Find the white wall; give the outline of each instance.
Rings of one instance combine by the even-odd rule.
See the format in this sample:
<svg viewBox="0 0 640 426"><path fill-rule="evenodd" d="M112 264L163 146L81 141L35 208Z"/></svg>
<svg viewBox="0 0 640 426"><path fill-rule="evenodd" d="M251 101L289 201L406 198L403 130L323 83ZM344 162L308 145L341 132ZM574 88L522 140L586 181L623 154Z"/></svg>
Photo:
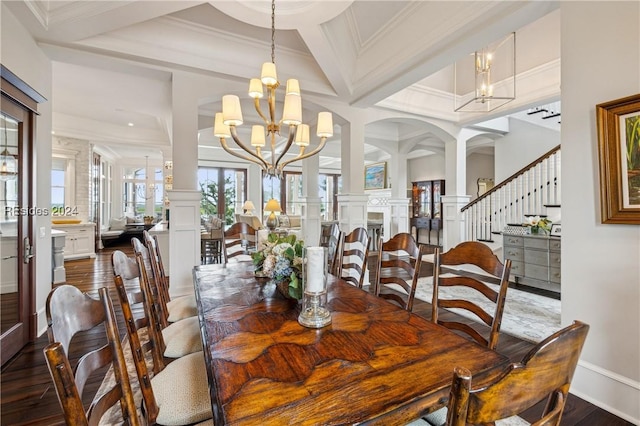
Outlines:
<svg viewBox="0 0 640 426"><path fill-rule="evenodd" d="M2 2L1 6L1 58L2 64L47 99L51 100L52 86L52 70L51 63L31 37ZM51 288L52 277L51 262L52 258L50 233L51 221L49 216L40 216L35 218L35 234L31 240L34 244L36 271L35 283L36 291L36 310L38 321L37 327L38 333L44 332L46 328L46 321L44 309L46 298ZM35 152L35 170L51 170L51 134L52 122L51 101L38 104L38 110L40 114L36 119ZM49 208L51 203L51 186L50 173L38 173L34 183L36 207ZM44 230L44 237L39 237L40 229Z"/></svg>
<svg viewBox="0 0 640 426"><path fill-rule="evenodd" d="M509 119L509 133L495 141L495 178L496 183L500 183L528 164L560 144L560 133L550 129L539 126L516 119ZM564 104L563 107L563 130L565 130L564 121Z"/></svg>
<svg viewBox="0 0 640 426"><path fill-rule="evenodd" d="M445 159L444 154L436 154L409 160L407 163L408 165L408 171L407 176L408 180L407 184L407 188L412 188L411 183L417 181L428 180L445 179Z"/></svg>
<svg viewBox="0 0 640 426"><path fill-rule="evenodd" d="M561 46L562 54L562 175L563 193L562 216L563 228L562 247L562 322L565 326L575 319L582 320L591 326L571 391L589 401L636 424L640 423L640 225L601 225L598 162L595 104L640 93L640 2L631 2L561 2L562 24Z"/></svg>
<svg viewBox="0 0 640 426"><path fill-rule="evenodd" d="M494 155L474 153L467 157L466 182L466 195L471 195L471 201L477 198L477 189L478 191L477 182L478 178L494 178L494 182L498 184L494 177L495 172L494 159Z"/></svg>

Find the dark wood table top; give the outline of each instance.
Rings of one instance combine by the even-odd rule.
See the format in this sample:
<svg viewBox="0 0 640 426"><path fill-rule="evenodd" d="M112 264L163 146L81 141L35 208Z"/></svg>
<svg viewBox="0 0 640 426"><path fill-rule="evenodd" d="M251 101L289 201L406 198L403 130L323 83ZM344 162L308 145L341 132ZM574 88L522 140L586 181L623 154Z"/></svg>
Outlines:
<svg viewBox="0 0 640 426"><path fill-rule="evenodd" d="M254 278L251 262L239 262L234 264L197 266L193 272L215 423L221 425L282 425L405 424L443 405L448 397L454 366L465 366L476 376L495 371L509 363L506 357L461 337L446 329L353 286L333 276L329 277L328 307L332 314L332 324L321 329L304 328L296 321L301 308L297 301L283 298L272 283Z"/></svg>

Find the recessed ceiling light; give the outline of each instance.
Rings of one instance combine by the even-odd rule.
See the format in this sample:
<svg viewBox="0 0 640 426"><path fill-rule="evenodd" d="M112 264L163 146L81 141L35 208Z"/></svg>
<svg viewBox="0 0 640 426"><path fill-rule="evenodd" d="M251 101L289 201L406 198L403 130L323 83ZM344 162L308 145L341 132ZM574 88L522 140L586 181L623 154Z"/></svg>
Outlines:
<svg viewBox="0 0 640 426"><path fill-rule="evenodd" d="M133 127L134 125L134 123L130 122L128 124L129 127Z"/></svg>

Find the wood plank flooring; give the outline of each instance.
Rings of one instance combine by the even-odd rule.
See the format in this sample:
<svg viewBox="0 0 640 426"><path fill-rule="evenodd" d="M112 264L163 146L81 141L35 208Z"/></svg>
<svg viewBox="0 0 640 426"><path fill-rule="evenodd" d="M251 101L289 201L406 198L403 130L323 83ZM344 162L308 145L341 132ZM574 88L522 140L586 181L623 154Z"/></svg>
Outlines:
<svg viewBox="0 0 640 426"><path fill-rule="evenodd" d="M46 334L26 346L11 360L4 365L0 372L0 425L31 425L40 426L63 425L64 422L56 395L44 360L43 349L48 342ZM83 291L95 294L98 288L105 286L110 289L122 336L125 331L121 311L113 283L113 274L111 266L111 253L116 249L132 255L129 244L124 243L100 251L95 259L86 259L71 261L65 263L68 284L75 285ZM570 394L561 425L566 426L577 425L592 426L605 425L610 426L627 425L631 424ZM518 360L531 348L533 344L502 333L497 350L514 360ZM102 330L91 330L78 337L80 347L94 347ZM416 299L414 306L414 312L429 319L431 315L431 304ZM532 422L543 408L542 402L522 416L527 420ZM100 383L100 378L96 378L88 384L88 395L94 393ZM425 276L429 276L431 272L428 265L420 273ZM375 265L376 258L374 253L370 259L370 265ZM371 273L370 280L376 279ZM78 354L71 354L72 359Z"/></svg>

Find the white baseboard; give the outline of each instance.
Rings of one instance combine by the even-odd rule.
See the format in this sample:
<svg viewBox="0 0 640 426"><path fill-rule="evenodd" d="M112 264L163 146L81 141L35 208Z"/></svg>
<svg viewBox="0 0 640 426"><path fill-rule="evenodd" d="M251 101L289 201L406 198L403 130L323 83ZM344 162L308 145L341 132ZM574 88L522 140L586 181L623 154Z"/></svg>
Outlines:
<svg viewBox="0 0 640 426"><path fill-rule="evenodd" d="M585 361L579 361L571 386L571 393L592 404L636 425L640 425L640 382L633 380Z"/></svg>

